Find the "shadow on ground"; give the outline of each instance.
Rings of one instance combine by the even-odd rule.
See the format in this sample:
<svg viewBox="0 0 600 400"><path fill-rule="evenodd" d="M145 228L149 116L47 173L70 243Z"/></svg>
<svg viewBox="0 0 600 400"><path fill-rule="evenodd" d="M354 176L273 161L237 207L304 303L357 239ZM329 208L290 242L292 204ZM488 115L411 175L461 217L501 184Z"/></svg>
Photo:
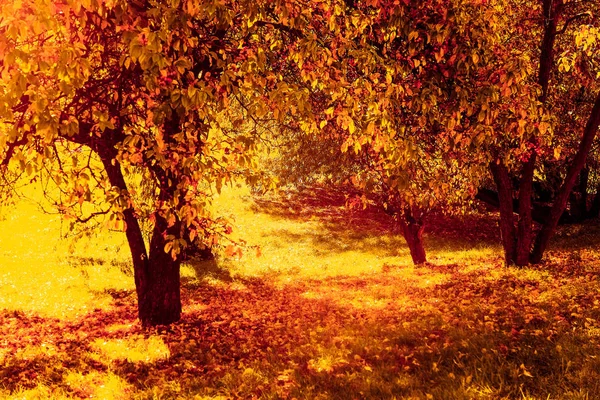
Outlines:
<svg viewBox="0 0 600 400"><path fill-rule="evenodd" d="M224 281L232 281L231 273L228 269L220 266L217 259L213 258L208 260L198 259L193 259L186 261L186 265L191 266L194 272L195 280L201 281L210 278L219 280Z"/></svg>
<svg viewBox="0 0 600 400"><path fill-rule="evenodd" d="M284 219L309 220L317 220L322 223L323 230L314 234L314 246L323 250L336 251L348 250L344 243L369 237L374 239L376 246L384 243L393 252L395 248L405 247L405 242L394 219L381 208L373 205L353 207L349 206L352 196L341 190L318 187L311 187L279 197L254 197L253 211L265 213ZM497 215L483 210L454 216L434 213L428 216L425 232L427 247L433 250L455 246L463 250L465 245L480 246L498 245L500 242ZM273 232L274 235L286 235L291 240L301 239L300 235L282 230Z"/></svg>
<svg viewBox="0 0 600 400"><path fill-rule="evenodd" d="M180 322L171 326L144 329L137 323L133 292L118 294L109 310L94 310L75 321L42 318L19 312L0 312L1 353L0 358L0 381L5 392L14 393L43 385L74 398L96 397L111 375L116 377L121 398L192 398L196 396L222 396L226 398L328 398L333 399L410 397L423 398L473 398L474 393L483 393L489 398L520 398L524 393L543 398L572 392L599 393L600 349L595 323L600 317L594 289L598 276L572 281L532 272L525 277L512 270L490 267L467 273L452 265L431 268L392 268L383 274L362 277L334 277L321 280L297 282L279 288L260 278L186 283L183 289L184 316Z"/></svg>

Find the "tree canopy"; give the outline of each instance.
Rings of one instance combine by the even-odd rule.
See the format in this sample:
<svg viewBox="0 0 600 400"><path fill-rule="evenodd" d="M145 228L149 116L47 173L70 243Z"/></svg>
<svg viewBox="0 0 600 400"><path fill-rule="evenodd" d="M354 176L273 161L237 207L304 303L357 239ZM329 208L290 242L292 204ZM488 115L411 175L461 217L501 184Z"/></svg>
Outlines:
<svg viewBox="0 0 600 400"><path fill-rule="evenodd" d="M111 226L126 231L134 267L140 317L145 324L171 323L180 316L179 273L182 252L192 243L212 247L231 232L227 222L208 212L212 194L239 177L254 182L263 174L255 156L260 145L287 135L307 135L311 142L337 146L329 155L352 153L349 179L363 191L375 193L397 217L417 264L426 261L421 239L423 218L430 209L458 204L473 197L484 180L491 177L497 186L506 262L522 265L540 260L590 150L600 123L600 90L597 83L600 34L594 2L481 0L438 0L426 2L379 0L355 1L149 1L137 0L77 1L24 0L0 2L0 163L5 170L49 181L58 188L57 207L64 215L83 221L109 213ZM553 208L535 241L531 214L534 178L543 180L553 165L564 181L553 202ZM150 221L152 235L146 244L139 221ZM563 150L577 146L577 153Z"/></svg>

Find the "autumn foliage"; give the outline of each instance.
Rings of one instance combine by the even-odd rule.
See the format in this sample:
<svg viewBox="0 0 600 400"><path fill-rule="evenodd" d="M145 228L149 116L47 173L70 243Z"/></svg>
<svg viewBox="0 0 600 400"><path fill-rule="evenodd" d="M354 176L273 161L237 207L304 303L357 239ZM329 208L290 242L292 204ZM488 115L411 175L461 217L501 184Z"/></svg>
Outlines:
<svg viewBox="0 0 600 400"><path fill-rule="evenodd" d="M540 0L272 0L61 0L0 0L0 226L0 396L32 398L507 398L587 398L598 394L597 230L587 220L600 217L600 175L597 134L600 127L600 9L598 1Z"/></svg>

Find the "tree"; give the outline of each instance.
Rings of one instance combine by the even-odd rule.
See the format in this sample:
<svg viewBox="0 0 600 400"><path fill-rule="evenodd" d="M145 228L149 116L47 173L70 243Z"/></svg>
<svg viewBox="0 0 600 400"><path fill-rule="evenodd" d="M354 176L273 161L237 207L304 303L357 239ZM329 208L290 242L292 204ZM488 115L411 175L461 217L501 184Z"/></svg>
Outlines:
<svg viewBox="0 0 600 400"><path fill-rule="evenodd" d="M447 208L473 195L483 164L488 160L483 149L496 132L521 123L537 123L539 116L527 117L538 100L530 101L528 93L536 90L526 82L525 64L499 55L511 54L505 39L509 34L510 18L502 9L503 1L439 1L418 4L387 1L348 1L323 6L321 17L315 17L310 26L313 32L304 49L311 49L291 56L307 89L320 94L312 108L321 129L328 138L334 130L344 141L341 149L364 154L362 168L356 177L362 189L376 192L398 220L416 263L426 262L422 239L424 216L435 207Z"/></svg>
<svg viewBox="0 0 600 400"><path fill-rule="evenodd" d="M585 92L592 93L597 89L590 76L597 67L597 54L593 49L597 41L596 30L590 23L582 25L578 31L576 23L583 21L591 22L590 16L595 7L593 2L569 3L560 1L544 0L541 8L526 4L518 4L514 10L524 16L517 20L517 27L532 36L525 35L525 45L520 51L520 55L533 54L532 59L537 59L537 82L539 86L538 100L548 116L547 121L539 122L537 130L532 130L520 141L529 149L514 153L514 146L508 141L498 141L492 147L496 156L489 165L499 194L502 236L506 263L521 265L540 262L550 239L565 209L571 192L583 168L600 124L600 93L591 96L591 105L580 107L569 94L575 84L585 88ZM563 160L567 166L562 184L557 191L551 208L538 233L534 238L532 211L533 182L539 158L546 160L560 156L560 148L548 134L551 130L561 133L558 140L570 140L578 151ZM540 14L537 26L524 27L525 15L531 15L532 11ZM519 172L518 192L511 182L510 170ZM515 227L513 201L518 198L518 223ZM539 49L535 58L534 38L539 38ZM561 123L560 114L571 116ZM569 35L574 29L576 33L574 41ZM564 74L573 70L573 75Z"/></svg>
<svg viewBox="0 0 600 400"><path fill-rule="evenodd" d="M256 129L248 129L240 109L249 107L257 115L267 106L261 100L265 77L260 74L264 61L251 29L257 5L243 2L146 2L142 1L84 2L23 1L18 3L2 2L0 50L5 56L0 62L0 117L8 132L0 143L2 162L31 174L41 174L48 165L50 178L69 192L61 210L71 215L76 215L75 205L88 204L94 209L85 218L108 212L125 231L132 257L140 318L143 324L166 324L179 320L181 311L179 271L181 251L193 240L211 246L230 231L230 227L208 214L207 207L213 190L218 190L237 174L253 179L252 151L256 145ZM146 206L153 227L149 242L145 243L139 219L145 217L145 208L136 203L129 183L138 175L155 190ZM74 156L72 166L65 165L60 147L84 146L90 154L90 162L80 169Z"/></svg>

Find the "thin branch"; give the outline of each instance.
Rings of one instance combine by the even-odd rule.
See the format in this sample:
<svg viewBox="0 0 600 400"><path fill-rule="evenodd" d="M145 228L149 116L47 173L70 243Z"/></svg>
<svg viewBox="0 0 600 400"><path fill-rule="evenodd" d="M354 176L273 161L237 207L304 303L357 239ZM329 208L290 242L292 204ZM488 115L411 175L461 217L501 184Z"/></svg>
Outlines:
<svg viewBox="0 0 600 400"><path fill-rule="evenodd" d="M564 34L570 24L578 19L579 19L586 16L591 17L592 15L588 10L587 12L581 13L574 16L566 20L562 28L557 32L557 36L558 35Z"/></svg>

